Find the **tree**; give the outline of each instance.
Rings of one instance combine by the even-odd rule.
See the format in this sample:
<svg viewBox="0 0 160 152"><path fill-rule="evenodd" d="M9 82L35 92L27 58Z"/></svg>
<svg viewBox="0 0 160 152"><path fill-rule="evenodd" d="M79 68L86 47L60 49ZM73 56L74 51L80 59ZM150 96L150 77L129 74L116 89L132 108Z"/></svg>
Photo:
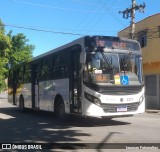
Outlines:
<svg viewBox="0 0 160 152"><path fill-rule="evenodd" d="M17 35L13 35L12 37L12 32L11 30L8 34L9 38L10 36L11 42L11 48L9 54L9 67L12 67L23 62L24 62L28 61L32 59L32 53L34 49L34 45L30 45L26 43L29 41L23 33L18 33Z"/></svg>
<svg viewBox="0 0 160 152"><path fill-rule="evenodd" d="M9 61L8 57L11 46L11 42L9 37L5 35L5 32L4 25L0 19L0 71L1 69L0 76L0 91L2 91L4 87L5 88L6 88L5 77L6 79L6 74L8 70L7 70L6 66Z"/></svg>
<svg viewBox="0 0 160 152"><path fill-rule="evenodd" d="M14 66L23 62L25 62L31 60L32 56L32 52L34 49L34 45L31 45L27 43L29 41L23 33L19 33L15 35L12 35L12 31L11 31L7 34L5 34L5 27L1 20L0 21L0 71L1 69L0 76L0 91L6 89L6 85L5 80L8 76L8 72L9 68L13 67Z"/></svg>

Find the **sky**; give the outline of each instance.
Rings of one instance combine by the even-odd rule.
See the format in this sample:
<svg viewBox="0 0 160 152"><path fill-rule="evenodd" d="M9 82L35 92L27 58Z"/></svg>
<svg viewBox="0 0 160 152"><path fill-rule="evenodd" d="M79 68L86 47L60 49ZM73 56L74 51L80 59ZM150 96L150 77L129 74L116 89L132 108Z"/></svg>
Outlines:
<svg viewBox="0 0 160 152"><path fill-rule="evenodd" d="M33 54L34 57L44 53L58 47L70 42L76 39L85 35L96 35L117 36L118 31L119 31L130 25L131 18L125 19L123 17L119 12L131 7L131 0L0 0L0 18L5 25L6 33L12 30L14 36L18 33L23 33L29 41L28 40L28 44L33 44L35 47ZM146 5L145 11L143 14L136 10L136 16L135 21L137 22L147 17L160 12L160 0L136 0L137 5L145 3Z"/></svg>

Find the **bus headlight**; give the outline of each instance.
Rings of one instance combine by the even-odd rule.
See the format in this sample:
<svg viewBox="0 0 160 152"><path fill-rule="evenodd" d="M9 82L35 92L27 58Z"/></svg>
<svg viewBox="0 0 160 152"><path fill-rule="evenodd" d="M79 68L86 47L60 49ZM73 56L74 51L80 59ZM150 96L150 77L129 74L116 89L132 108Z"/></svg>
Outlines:
<svg viewBox="0 0 160 152"><path fill-rule="evenodd" d="M144 93L139 99L139 104L141 104L143 102L144 98Z"/></svg>
<svg viewBox="0 0 160 152"><path fill-rule="evenodd" d="M95 104L99 106L101 106L101 102L99 98L98 100L98 98L91 95L85 92L84 95L86 99Z"/></svg>

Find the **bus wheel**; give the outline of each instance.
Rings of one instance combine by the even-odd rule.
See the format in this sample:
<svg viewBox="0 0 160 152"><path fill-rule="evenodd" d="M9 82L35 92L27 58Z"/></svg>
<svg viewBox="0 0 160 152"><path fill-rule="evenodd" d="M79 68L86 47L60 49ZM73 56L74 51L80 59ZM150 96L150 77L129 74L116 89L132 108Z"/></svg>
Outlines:
<svg viewBox="0 0 160 152"><path fill-rule="evenodd" d="M59 99L58 101L57 110L56 111L58 119L62 120L63 121L67 120L66 119L65 108L64 103L62 99Z"/></svg>
<svg viewBox="0 0 160 152"><path fill-rule="evenodd" d="M20 112L25 112L24 101L23 97L21 95L19 101L19 106Z"/></svg>

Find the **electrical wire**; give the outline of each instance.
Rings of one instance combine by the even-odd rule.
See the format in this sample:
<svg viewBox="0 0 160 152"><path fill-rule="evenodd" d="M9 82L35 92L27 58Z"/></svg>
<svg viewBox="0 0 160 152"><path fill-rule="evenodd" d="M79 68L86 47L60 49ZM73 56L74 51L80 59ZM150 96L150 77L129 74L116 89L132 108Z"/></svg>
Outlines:
<svg viewBox="0 0 160 152"><path fill-rule="evenodd" d="M84 10L72 9L60 7L47 5L35 3L32 3L24 1L12 0L11 0L12 2L25 4L30 5L44 7L55 9L58 9L66 11L82 12L86 13L90 12L91 13L103 12L105 11L92 11Z"/></svg>
<svg viewBox="0 0 160 152"><path fill-rule="evenodd" d="M64 32L58 31L60 32L49 30L40 29L28 27L14 25L8 24L4 24L4 26L7 26L17 28L25 29L35 31L44 32L58 34L72 35L82 36L86 36L84 34L74 33L68 32Z"/></svg>
<svg viewBox="0 0 160 152"><path fill-rule="evenodd" d="M90 30L92 28L88 26L90 25L90 24L94 22L94 21L98 16L99 14L98 13L96 14L89 20L88 21L86 25L85 25L83 29L87 28L87 26ZM99 10L102 10L103 6L100 6ZM89 29L87 33L90 31Z"/></svg>
<svg viewBox="0 0 160 152"><path fill-rule="evenodd" d="M108 12L109 11L112 16L124 27L126 27L122 21L116 16L112 10L112 8L110 7L108 8L104 2L103 0L98 0L98 1L100 4L105 6L104 9L104 10Z"/></svg>
<svg viewBox="0 0 160 152"><path fill-rule="evenodd" d="M91 3L85 1L75 0L70 0L76 3L84 5L84 4L87 5L93 5L95 4Z"/></svg>
<svg viewBox="0 0 160 152"><path fill-rule="evenodd" d="M87 18L90 14L89 11L82 19L76 27L77 28L81 27L80 26L81 24L82 26L82 24ZM95 9L97 5L96 3L91 7L90 11Z"/></svg>
<svg viewBox="0 0 160 152"><path fill-rule="evenodd" d="M18 25L8 24L4 24L4 26L7 26L16 28L20 28L30 30L34 30L38 32L52 32L56 33L57 31L54 30L61 30L72 31L87 32L89 31L87 30L83 30L73 29L75 30L71 29L62 29L58 28L44 27L35 26L27 25ZM59 32L62 33L71 34L76 35L80 35L85 36L85 34L76 33L72 32L74 33L70 32L59 31L58 34ZM118 32L116 31L95 31L91 30L90 32Z"/></svg>
<svg viewBox="0 0 160 152"><path fill-rule="evenodd" d="M90 29L92 29L98 24L100 20L104 17L105 13L103 13L96 22ZM105 7L107 4L104 2L102 6L102 10L104 6ZM111 5L109 7L107 6L109 8L112 6L115 1L113 1Z"/></svg>

